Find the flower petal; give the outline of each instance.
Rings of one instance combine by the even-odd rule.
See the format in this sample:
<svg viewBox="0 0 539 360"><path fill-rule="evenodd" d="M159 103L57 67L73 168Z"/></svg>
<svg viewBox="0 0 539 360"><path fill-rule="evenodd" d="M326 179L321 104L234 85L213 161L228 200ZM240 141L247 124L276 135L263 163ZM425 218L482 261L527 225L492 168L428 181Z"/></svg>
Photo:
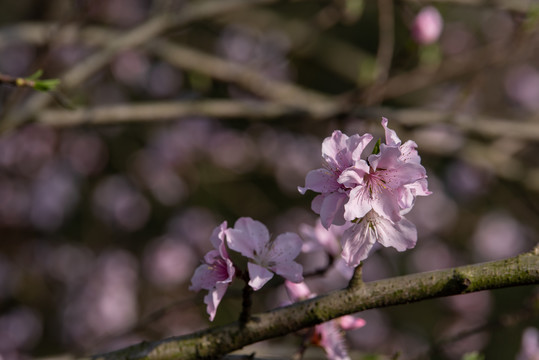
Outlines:
<svg viewBox="0 0 539 360"><path fill-rule="evenodd" d="M415 247L417 240L417 231L415 225L407 219L403 218L398 223L392 223L386 219L380 218L375 226L379 235L377 241L385 247L393 247L399 251L403 251Z"/></svg>
<svg viewBox="0 0 539 360"><path fill-rule="evenodd" d="M371 200L368 187L363 185L360 185L351 190L349 196L349 200L344 206L344 218L349 221L352 221L356 219L361 218L367 214L372 208Z"/></svg>
<svg viewBox="0 0 539 360"><path fill-rule="evenodd" d="M365 326L366 322L364 319L351 315L345 315L335 320L337 320L342 330L351 330L358 329L364 326Z"/></svg>
<svg viewBox="0 0 539 360"><path fill-rule="evenodd" d="M209 293L204 297L204 301L207 305L207 312L210 316L210 321L214 320L216 314L217 308L227 290L228 286L224 284L218 284L216 287L209 291Z"/></svg>
<svg viewBox="0 0 539 360"><path fill-rule="evenodd" d="M349 267L354 267L358 266L360 262L368 257L369 252L372 248L376 240L369 228L368 222L364 219L347 230L346 230L342 238L343 251L341 255Z"/></svg>
<svg viewBox="0 0 539 360"><path fill-rule="evenodd" d="M284 262L291 261L297 257L301 251L302 241L300 237L296 234L291 232L287 232L279 235L272 243L269 251L266 255L266 259L272 262Z"/></svg>
<svg viewBox="0 0 539 360"><path fill-rule="evenodd" d="M259 265L249 262L248 265L248 269L250 280L248 284L256 291L265 285L274 275L274 274L265 268Z"/></svg>
<svg viewBox="0 0 539 360"><path fill-rule="evenodd" d="M344 203L348 200L348 196L344 193L335 192L324 196L322 204L320 211L320 216L322 224L327 230L331 224L339 225L343 225L345 223L344 214Z"/></svg>
<svg viewBox="0 0 539 360"><path fill-rule="evenodd" d="M233 229L226 230L227 243L230 249L234 250L251 259L255 259L263 252L265 247L269 240L270 236L266 226L260 222L248 217L242 217L236 221Z"/></svg>
<svg viewBox="0 0 539 360"><path fill-rule="evenodd" d="M303 269L301 265L293 261L289 261L291 262L287 262L276 264L275 266L271 266L270 269L279 275L290 281L295 282L299 282L303 281Z"/></svg>
<svg viewBox="0 0 539 360"><path fill-rule="evenodd" d="M384 117L383 117L381 123L385 131L385 137L387 146L388 145L394 145L399 146L401 145L401 141L394 130L390 129L387 127L388 123L388 119Z"/></svg>
<svg viewBox="0 0 539 360"><path fill-rule="evenodd" d="M305 187L298 187L299 192L304 195L307 190L310 190L321 193L326 193L336 191L341 185L336 181L337 177L335 173L328 170L324 168L319 168L321 169L311 170L307 175L305 181Z"/></svg>

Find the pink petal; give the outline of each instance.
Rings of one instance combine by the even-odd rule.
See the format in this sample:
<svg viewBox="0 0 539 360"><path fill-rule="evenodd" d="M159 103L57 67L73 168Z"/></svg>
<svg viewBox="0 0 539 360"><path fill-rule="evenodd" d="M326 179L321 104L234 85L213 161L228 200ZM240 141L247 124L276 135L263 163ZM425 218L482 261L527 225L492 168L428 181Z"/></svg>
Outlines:
<svg viewBox="0 0 539 360"><path fill-rule="evenodd" d="M276 264L275 266L271 266L270 269L274 271L277 274L292 282L299 282L303 281L303 269L301 265L293 261L285 262Z"/></svg>
<svg viewBox="0 0 539 360"><path fill-rule="evenodd" d="M404 218L403 217L400 221L394 224L385 219L378 219L376 226L379 235L377 241L385 247L393 247L399 251L403 251L415 247L417 240L417 231L415 225L411 222Z"/></svg>
<svg viewBox="0 0 539 360"><path fill-rule="evenodd" d="M303 245L301 238L295 233L288 232L279 235L273 242L269 251L266 255L266 257L269 261L277 263L291 261L297 257L301 251L302 243Z"/></svg>
<svg viewBox="0 0 539 360"><path fill-rule="evenodd" d="M353 150L352 154L352 158L355 162L362 161L361 156L367 145L372 141L373 137L371 134L367 133L360 137L358 136L360 135L355 135L350 138L351 141L353 138L354 144L349 147Z"/></svg>
<svg viewBox="0 0 539 360"><path fill-rule="evenodd" d="M364 183L364 176L369 173L369 168L365 161L361 161L357 166L351 167L343 171L337 180L341 184L348 188L353 188L356 186Z"/></svg>
<svg viewBox="0 0 539 360"><path fill-rule="evenodd" d="M372 208L371 201L368 190L367 186L361 185L351 190L349 196L349 200L344 206L345 211L344 214L344 218L349 221L352 221L356 219L361 218L367 214Z"/></svg>
<svg viewBox="0 0 539 360"><path fill-rule="evenodd" d="M210 291L204 298L204 301L207 305L207 312L210 316L210 321L214 320L216 314L217 308L223 297L228 287L228 285L220 284Z"/></svg>
<svg viewBox="0 0 539 360"><path fill-rule="evenodd" d="M335 321L330 321L316 326L315 328L319 333L321 337L320 345L324 348L328 359L333 360L350 360L345 344L343 335L340 330L339 330Z"/></svg>
<svg viewBox="0 0 539 360"><path fill-rule="evenodd" d="M288 296L294 301L299 301L307 299L314 296L314 295L307 286L304 282L295 283L287 280L285 282L285 286Z"/></svg>
<svg viewBox="0 0 539 360"><path fill-rule="evenodd" d="M341 186L336 180L337 176L332 172L323 168L319 168L321 169L312 170L307 174L305 182L305 187L303 188L298 187L299 193L304 194L308 190L310 190L321 193L327 193L335 191Z"/></svg>
<svg viewBox="0 0 539 360"><path fill-rule="evenodd" d="M365 326L366 322L364 319L350 315L346 315L337 319L338 322L342 330L351 330L358 329L364 326Z"/></svg>
<svg viewBox="0 0 539 360"><path fill-rule="evenodd" d="M256 291L265 285L274 275L274 274L265 268L259 265L249 262L248 265L248 269L250 280L248 284Z"/></svg>
<svg viewBox="0 0 539 360"><path fill-rule="evenodd" d="M222 223L214 229L211 236L210 235L210 240L215 249L217 249L221 251L220 247L224 246L225 235L225 231L227 228L227 221L225 221Z"/></svg>
<svg viewBox="0 0 539 360"><path fill-rule="evenodd" d="M320 214L323 202L326 196L324 193L324 195L320 194L322 195L317 195L313 200L311 204L311 208L316 214Z"/></svg>
<svg viewBox="0 0 539 360"><path fill-rule="evenodd" d="M383 127L385 131L385 134L386 144L392 146L399 146L401 145L401 141L394 130L390 129L387 127L388 123L388 119L384 117L383 117L381 122Z"/></svg>
<svg viewBox="0 0 539 360"><path fill-rule="evenodd" d="M420 164L421 159L418 153L417 149L417 145L414 141L410 140L409 140L400 146L401 154L400 160L407 163L408 162L419 164Z"/></svg>
<svg viewBox="0 0 539 360"><path fill-rule="evenodd" d="M342 153L343 149L346 149L346 141L348 140L348 136L344 134L339 130L335 130L332 134L332 136L325 139L322 144L322 155L324 159L333 170L339 168L338 164L339 162L338 158L340 153Z"/></svg>
<svg viewBox="0 0 539 360"><path fill-rule="evenodd" d="M320 211L320 216L322 224L327 230L331 224L339 225L343 225L345 222L344 217L344 203L348 200L348 196L343 193L335 192L324 196L322 204Z"/></svg>
<svg viewBox="0 0 539 360"><path fill-rule="evenodd" d="M369 228L369 224L364 219L358 224L356 224L345 232L342 238L343 248L342 257L350 267L354 267L358 266L360 262L368 257L369 252L372 248L376 240Z"/></svg>
<svg viewBox="0 0 539 360"><path fill-rule="evenodd" d="M270 236L266 226L260 222L248 217L242 217L236 221L233 229L226 230L227 241L229 248L236 251L249 258L253 259L263 252L265 247L269 240Z"/></svg>
<svg viewBox="0 0 539 360"><path fill-rule="evenodd" d="M371 155L367 158L370 165L374 170L381 169L390 169L398 167L403 163L399 159L401 152L399 148L395 146L388 146L382 143L380 146L380 153Z"/></svg>

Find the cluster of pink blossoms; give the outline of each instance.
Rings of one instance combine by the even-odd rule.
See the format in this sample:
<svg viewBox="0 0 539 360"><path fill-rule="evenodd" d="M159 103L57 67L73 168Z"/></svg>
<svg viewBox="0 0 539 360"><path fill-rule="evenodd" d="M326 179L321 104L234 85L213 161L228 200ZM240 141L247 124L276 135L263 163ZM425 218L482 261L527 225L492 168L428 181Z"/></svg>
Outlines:
<svg viewBox="0 0 539 360"><path fill-rule="evenodd" d="M292 282L303 282L303 267L294 261L301 251L302 241L296 233L285 233L278 236L274 239L270 239L270 235L265 225L248 217L242 217L236 221L234 228L227 228L227 221L224 222L214 230L210 239L214 248L205 255L203 264L196 269L191 281L190 290L199 291L203 289L209 291L204 299L211 322L214 318L217 308L230 284L243 270L234 264L228 253L227 248L239 253L248 259L247 268L249 280L248 285L255 291L264 286L275 274L279 275Z"/></svg>
<svg viewBox="0 0 539 360"><path fill-rule="evenodd" d="M371 154L362 159L362 154L374 138L371 134L347 136L336 130L331 137L326 138L322 145L323 168L311 171L307 174L305 187L297 187L303 195L308 189L321 194L313 199L312 208L319 216L322 224L327 230L332 225L350 225L341 238L342 256L349 267L354 267L364 260L376 242L386 247L390 246L402 251L414 247L417 240L417 232L415 226L403 216L412 209L416 196L425 196L430 194L427 184L425 168L421 165L416 143L410 140L403 144L394 131L387 127L388 119L382 118L382 125L385 131L385 143L377 142Z"/></svg>

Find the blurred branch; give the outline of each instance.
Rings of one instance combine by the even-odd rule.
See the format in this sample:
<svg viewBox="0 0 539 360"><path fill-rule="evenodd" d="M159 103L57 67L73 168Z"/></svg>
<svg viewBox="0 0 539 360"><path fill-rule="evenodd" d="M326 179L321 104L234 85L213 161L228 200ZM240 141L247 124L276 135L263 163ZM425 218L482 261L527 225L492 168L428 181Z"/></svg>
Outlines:
<svg viewBox="0 0 539 360"><path fill-rule="evenodd" d="M461 114L456 114L441 110L414 108L400 109L384 107L359 107L351 111L351 114L363 118L374 118L379 119L381 115L407 126L417 126L430 125L440 123L446 123L454 126L461 131L482 136L489 138L511 138L525 140L539 141L539 122L497 118L477 115Z"/></svg>
<svg viewBox="0 0 539 360"><path fill-rule="evenodd" d="M264 98L280 103L309 109L320 117L329 116L335 112L338 105L328 97L313 91L289 83L273 80L262 75L256 70L243 65L221 59L218 57L206 54L200 51L164 40L153 41L149 48L152 52L172 65L183 69L199 72L220 80L236 84Z"/></svg>
<svg viewBox="0 0 539 360"><path fill-rule="evenodd" d="M532 9L532 7L536 4L535 0L469 0L431 0L426 2L432 3L449 4L459 4L465 6L479 6L492 8L496 8L520 12L526 12ZM405 0L409 2L417 3L417 0Z"/></svg>
<svg viewBox="0 0 539 360"><path fill-rule="evenodd" d="M155 342L146 342L113 352L94 356L94 359L112 360L119 359L187 359L214 358L259 341L283 335L345 315L373 308L379 308L447 296L500 288L533 284L539 284L539 249L534 251L504 260L404 276L362 284L337 291L268 312L254 315L242 328L238 322L209 329L185 336L171 338Z"/></svg>
<svg viewBox="0 0 539 360"><path fill-rule="evenodd" d="M246 102L227 100L203 100L199 101L169 102L159 102L143 104L117 105L104 106L86 109L79 109L74 111L62 110L44 110L37 114L36 121L45 124L53 126L74 126L82 124L106 124L176 119L191 116L205 116L221 118L244 118L256 120L272 120L277 118L302 116L317 117L316 112L310 112L309 108L297 107L261 101L252 101Z"/></svg>
<svg viewBox="0 0 539 360"><path fill-rule="evenodd" d="M291 52L296 56L305 58L306 57L330 70L344 79L357 84L360 66L364 62L374 64L375 60L372 55L344 40L320 29L299 18L287 18L274 12L262 9L247 9L239 12L230 13L216 20L226 24L245 24L250 27L264 31L270 31L275 28L285 33L290 43Z"/></svg>
<svg viewBox="0 0 539 360"><path fill-rule="evenodd" d="M385 83L388 77L391 66L393 55L394 42L395 38L394 33L394 11L393 0L378 0L379 41L376 59L376 75L375 80L369 89L365 90L366 96L365 102L369 105L377 100L372 98L371 94L376 94L381 85ZM380 95L378 99L382 99Z"/></svg>
<svg viewBox="0 0 539 360"><path fill-rule="evenodd" d="M93 74L102 68L120 51L140 46L168 30L229 11L235 10L241 7L272 2L276 0L208 0L204 1L191 2L179 12L163 14L152 18L143 24L117 37L110 37L103 49L76 65L61 76L63 90L73 89L79 86ZM6 117L0 125L0 132L6 131L26 121L49 103L51 97L35 94L18 110Z"/></svg>

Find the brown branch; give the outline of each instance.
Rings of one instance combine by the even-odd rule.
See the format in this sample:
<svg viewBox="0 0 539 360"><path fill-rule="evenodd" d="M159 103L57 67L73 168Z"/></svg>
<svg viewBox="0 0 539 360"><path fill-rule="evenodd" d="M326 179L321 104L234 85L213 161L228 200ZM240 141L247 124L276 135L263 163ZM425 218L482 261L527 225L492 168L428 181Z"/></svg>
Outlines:
<svg viewBox="0 0 539 360"><path fill-rule="evenodd" d="M252 343L286 334L345 315L373 308L378 308L421 301L428 299L475 292L485 290L539 283L539 253L537 249L529 253L503 260L405 276L382 280L351 287L268 312L255 315L242 328L238 322L201 331L187 336L175 337L155 342L146 342L120 350L95 356L94 359L112 360L121 359L194 359L215 358Z"/></svg>

